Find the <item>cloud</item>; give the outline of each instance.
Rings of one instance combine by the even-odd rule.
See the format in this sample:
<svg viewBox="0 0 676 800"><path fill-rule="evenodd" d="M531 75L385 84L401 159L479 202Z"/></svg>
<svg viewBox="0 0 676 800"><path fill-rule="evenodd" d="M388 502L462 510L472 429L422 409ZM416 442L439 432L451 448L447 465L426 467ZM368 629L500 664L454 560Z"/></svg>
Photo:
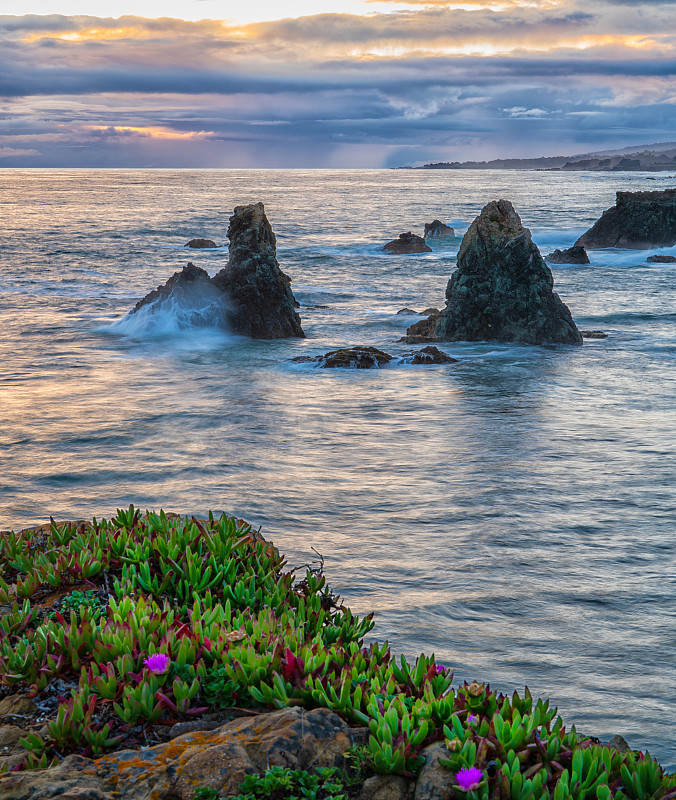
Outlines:
<svg viewBox="0 0 676 800"><path fill-rule="evenodd" d="M408 10L366 15L325 14L236 27L212 20L143 19L136 17L0 16L0 147L3 165L70 166L396 166L397 160L443 160L584 152L595 148L676 138L676 37L672 11L657 8L650 16L619 4L597 4L590 15L577 0L542 2L410 2Z"/></svg>

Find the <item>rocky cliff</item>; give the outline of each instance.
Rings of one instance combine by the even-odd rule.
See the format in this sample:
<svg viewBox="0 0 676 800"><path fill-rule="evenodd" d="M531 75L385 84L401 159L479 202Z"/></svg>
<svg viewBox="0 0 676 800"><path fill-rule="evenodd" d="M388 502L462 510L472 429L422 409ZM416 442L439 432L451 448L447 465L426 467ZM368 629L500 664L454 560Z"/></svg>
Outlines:
<svg viewBox="0 0 676 800"><path fill-rule="evenodd" d="M446 290L447 306L442 310L431 334L436 340L459 341L499 340L535 344L581 344L582 339L568 309L554 292L552 275L526 229L509 201L501 200L487 204L465 234L458 255L458 268L449 281Z"/></svg>
<svg viewBox="0 0 676 800"><path fill-rule="evenodd" d="M576 243L588 249L596 249L613 247L635 249L649 249L655 247L666 247L676 245L676 188L660 191L632 192L617 192L615 206L605 211L601 217Z"/></svg>

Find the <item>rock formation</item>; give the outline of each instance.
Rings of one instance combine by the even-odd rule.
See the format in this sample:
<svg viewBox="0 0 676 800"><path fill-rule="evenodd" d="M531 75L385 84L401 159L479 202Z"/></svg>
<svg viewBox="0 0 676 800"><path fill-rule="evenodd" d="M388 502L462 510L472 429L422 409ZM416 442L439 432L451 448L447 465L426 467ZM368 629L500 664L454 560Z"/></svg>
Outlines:
<svg viewBox="0 0 676 800"><path fill-rule="evenodd" d="M572 247L564 250L558 249L545 256L545 260L553 264L589 264L590 262L585 248L579 245L575 245Z"/></svg>
<svg viewBox="0 0 676 800"><path fill-rule="evenodd" d="M424 239L410 232L400 234L398 238L389 242L383 246L382 250L391 254L414 254L428 252L432 252L432 249L425 243Z"/></svg>
<svg viewBox="0 0 676 800"><path fill-rule="evenodd" d="M493 340L540 344L581 344L582 338L567 308L553 291L553 277L510 201L489 202L474 221L463 238L458 255L458 268L449 281L446 290L447 304L436 320L433 315L408 329L407 335L429 336L438 341L470 341Z"/></svg>
<svg viewBox="0 0 676 800"><path fill-rule="evenodd" d="M418 351L406 354L402 358L403 363L414 364L434 364L457 363L457 359L451 357L441 351L437 347L431 346L427 346Z"/></svg>
<svg viewBox="0 0 676 800"><path fill-rule="evenodd" d="M217 247L216 243L209 239L197 238L189 241L185 246L196 249L208 249Z"/></svg>
<svg viewBox="0 0 676 800"><path fill-rule="evenodd" d="M230 241L228 265L213 277L212 283L227 296L229 303L227 315L230 329L235 333L255 338L272 339L291 337L304 337L299 315L295 311L296 301L290 287L291 279L280 270L276 257L276 239L264 212L264 204L238 206L231 217L227 235Z"/></svg>
<svg viewBox="0 0 676 800"><path fill-rule="evenodd" d="M330 368L364 369L377 368L387 365L394 357L374 347L354 346L354 347L335 350L322 355L314 356L302 356L291 359L297 362L315 362L319 367Z"/></svg>
<svg viewBox="0 0 676 800"><path fill-rule="evenodd" d="M226 324L226 310L221 292L214 286L207 272L190 261L181 271L177 272L163 285L152 291L135 305L129 314L134 314L145 308L159 312L170 305L180 309L185 324L195 327L205 327L222 326Z"/></svg>
<svg viewBox="0 0 676 800"><path fill-rule="evenodd" d="M290 288L291 279L281 271L276 259L275 236L265 215L263 204L236 207L229 223L230 257L227 266L211 279L206 271L191 263L137 303L130 313L134 314L146 307L158 312L170 304L180 308L181 315L188 325L225 327L234 333L254 338L271 339L290 337L304 337L299 317L295 310L298 305Z"/></svg>
<svg viewBox="0 0 676 800"><path fill-rule="evenodd" d="M647 257L647 262L652 263L676 263L676 257L671 255L655 255Z"/></svg>
<svg viewBox="0 0 676 800"><path fill-rule="evenodd" d="M426 223L425 226L423 238L442 238L453 237L455 236L455 232L453 228L443 223L440 220L436 219L431 223Z"/></svg>
<svg viewBox="0 0 676 800"><path fill-rule="evenodd" d="M676 188L660 191L630 192L617 192L615 206L605 211L601 217L576 243L590 249L596 249L613 247L635 249L649 249L655 247L666 247L676 244Z"/></svg>

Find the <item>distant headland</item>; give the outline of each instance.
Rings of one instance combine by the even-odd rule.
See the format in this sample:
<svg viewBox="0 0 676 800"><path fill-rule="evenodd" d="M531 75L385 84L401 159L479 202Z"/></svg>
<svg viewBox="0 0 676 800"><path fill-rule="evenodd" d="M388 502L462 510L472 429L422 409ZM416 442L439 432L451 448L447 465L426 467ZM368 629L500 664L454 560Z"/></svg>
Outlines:
<svg viewBox="0 0 676 800"><path fill-rule="evenodd" d="M533 158L508 158L483 161L447 162L428 163L421 166L404 166L397 169L500 169L523 170L574 171L676 171L676 142L665 142L569 156L557 156Z"/></svg>

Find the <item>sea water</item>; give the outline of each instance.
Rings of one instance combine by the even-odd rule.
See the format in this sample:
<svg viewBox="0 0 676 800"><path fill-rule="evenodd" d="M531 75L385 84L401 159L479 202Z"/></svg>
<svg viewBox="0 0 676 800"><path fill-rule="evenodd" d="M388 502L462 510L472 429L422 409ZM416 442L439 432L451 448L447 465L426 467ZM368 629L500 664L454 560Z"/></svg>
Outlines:
<svg viewBox="0 0 676 800"><path fill-rule="evenodd" d="M377 612L374 635L408 657L431 651L462 680L478 678L505 692L529 686L534 695L551 697L568 723L602 738L618 733L676 769L676 265L646 263L647 251L611 250L592 252L590 266L552 266L556 288L581 329L602 329L609 337L576 347L536 347L489 343L446 343L440 346L459 363L437 366L392 366L379 370L323 370L289 360L343 346L372 345L398 356L415 348L396 342L417 317L396 314L400 308L441 307L463 231L489 199L509 198L543 252L569 246L614 201L615 191L656 189L674 185L674 178L657 174L442 171L173 171L3 170L0 174L0 370L0 528L16 528L47 520L109 515L129 504L194 514L220 509L244 517L276 543L294 567L322 556L331 585L358 613ZM292 279L307 340L251 341L197 325L179 309L125 316L141 297L191 260L214 275L227 261L227 219L235 205L262 201L277 236L279 262ZM457 238L430 241L433 252L413 257L382 254L383 243L436 218L455 224ZM183 245L193 237L211 237L221 248L189 251Z"/></svg>

